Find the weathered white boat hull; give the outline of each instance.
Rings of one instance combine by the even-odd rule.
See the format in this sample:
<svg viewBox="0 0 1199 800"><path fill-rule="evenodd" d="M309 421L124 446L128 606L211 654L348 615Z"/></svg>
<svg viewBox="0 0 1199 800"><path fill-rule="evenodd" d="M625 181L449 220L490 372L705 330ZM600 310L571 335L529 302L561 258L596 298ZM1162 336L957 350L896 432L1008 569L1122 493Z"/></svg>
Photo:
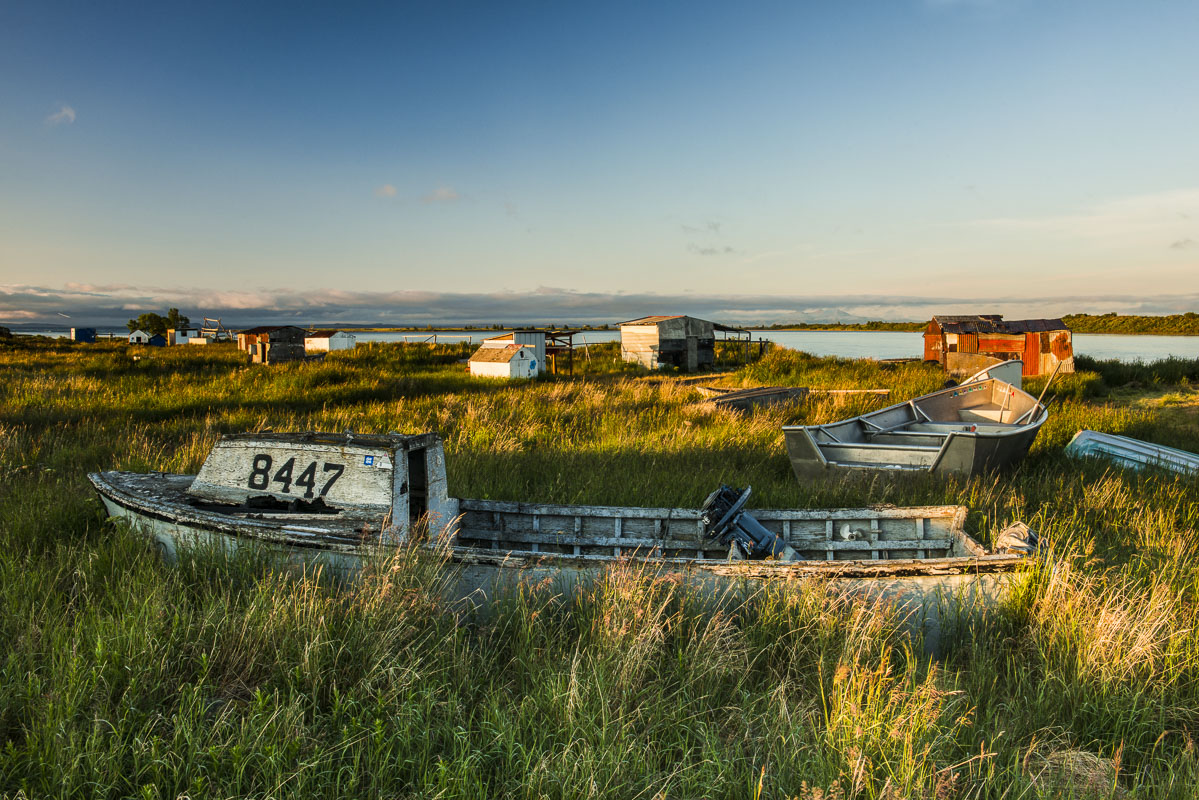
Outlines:
<svg viewBox="0 0 1199 800"><path fill-rule="evenodd" d="M988 555L959 529L966 510L959 507L840 509L817 511L760 511L764 524L786 532L799 549L810 551L822 541L828 549L824 560L778 561L736 561L711 556L697 529L697 510L535 505L463 500L463 515L445 536L460 536L484 547L431 542L426 547L445 556L447 598L478 605L522 585L552 584L558 592L570 592L595 580L607 568L632 563L651 572L672 575L709 597L721 597L736 589L797 580L823 580L834 591L897 604L924 635L927 647L936 647L947 608L971 614L1000 600L1021 557L1013 555ZM325 518L230 519L122 489L116 477L128 473L104 473L90 476L108 513L147 535L163 558L173 562L185 548L232 554L245 550L285 568L316 570L339 579L352 579L371 561L396 553L397 540L365 537L353 542L343 527L332 535ZM894 550L908 554L919 541L944 557L878 558ZM184 491L191 476L146 476ZM596 524L615 528L623 547L594 530ZM660 536L653 548L638 533L656 528ZM677 530L694 531L691 541L676 540ZM844 531L867 538L833 541ZM495 520L488 531L478 527L480 517ZM587 530L573 519L587 519ZM679 556L689 547L694 557Z"/></svg>

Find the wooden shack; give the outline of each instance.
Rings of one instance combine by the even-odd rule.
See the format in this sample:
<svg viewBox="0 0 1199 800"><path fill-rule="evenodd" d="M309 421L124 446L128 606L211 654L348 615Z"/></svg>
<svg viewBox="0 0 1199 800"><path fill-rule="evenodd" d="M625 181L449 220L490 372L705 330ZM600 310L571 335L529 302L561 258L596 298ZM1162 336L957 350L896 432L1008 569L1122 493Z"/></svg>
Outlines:
<svg viewBox="0 0 1199 800"><path fill-rule="evenodd" d="M1051 374L1060 362L1060 372L1069 373L1074 371L1071 330L1059 319L1003 320L1001 315L938 316L929 321L924 333L924 360L939 362L948 373L955 375L972 374L997 362L1018 359L1023 361L1023 375L1027 377Z"/></svg>
<svg viewBox="0 0 1199 800"><path fill-rule="evenodd" d="M306 354L304 342L305 330L294 326L260 326L238 332L238 347L247 353L251 363L272 364L304 359Z"/></svg>
<svg viewBox="0 0 1199 800"><path fill-rule="evenodd" d="M620 324L622 359L627 362L639 363L651 369L673 366L689 372L714 366L716 332L749 334L745 330L683 315L668 316L650 316L628 321Z"/></svg>

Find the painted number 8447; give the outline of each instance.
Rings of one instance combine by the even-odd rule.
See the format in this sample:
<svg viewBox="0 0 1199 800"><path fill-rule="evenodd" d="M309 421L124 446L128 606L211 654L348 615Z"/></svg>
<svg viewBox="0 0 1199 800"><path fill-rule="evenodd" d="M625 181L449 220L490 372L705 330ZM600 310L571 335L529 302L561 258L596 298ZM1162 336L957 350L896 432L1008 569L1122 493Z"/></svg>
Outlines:
<svg viewBox="0 0 1199 800"><path fill-rule="evenodd" d="M313 498L318 476L318 462L311 463L295 477L296 457L291 457L278 468L272 476L273 460L269 454L256 454L253 460L252 470L249 476L248 485L251 489L266 490L272 482L282 484L282 493L291 493L291 486L304 489L303 497L309 499ZM321 478L326 478L318 493L323 498L344 472L345 465L325 462L320 472Z"/></svg>

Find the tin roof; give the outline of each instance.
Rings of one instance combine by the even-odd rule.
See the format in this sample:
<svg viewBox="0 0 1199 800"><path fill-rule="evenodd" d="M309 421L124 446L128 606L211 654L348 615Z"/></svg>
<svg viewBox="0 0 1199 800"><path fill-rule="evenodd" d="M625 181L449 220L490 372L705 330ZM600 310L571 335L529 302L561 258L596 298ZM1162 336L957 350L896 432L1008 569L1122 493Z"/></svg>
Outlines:
<svg viewBox="0 0 1199 800"><path fill-rule="evenodd" d="M520 351L527 346L514 344L503 347L481 347L470 357L469 361L474 362L508 362Z"/></svg>
<svg viewBox="0 0 1199 800"><path fill-rule="evenodd" d="M329 338L334 335L343 332L338 329L326 329L322 330L317 330L305 333L305 338Z"/></svg>
<svg viewBox="0 0 1199 800"><path fill-rule="evenodd" d="M283 330L291 329L303 331L295 326L281 325L275 325L271 326L260 326L240 331L240 333L247 334L267 334Z"/></svg>
<svg viewBox="0 0 1199 800"><path fill-rule="evenodd" d="M621 325L649 325L669 320L682 318L685 315L660 315L656 316L649 316L619 323Z"/></svg>
<svg viewBox="0 0 1199 800"><path fill-rule="evenodd" d="M1070 330L1061 319L1030 319L1028 320L1018 320L1008 321L1005 323L1012 332L1042 332L1049 331Z"/></svg>
<svg viewBox="0 0 1199 800"><path fill-rule="evenodd" d="M944 332L959 334L983 334L990 333L1013 334L1062 330L1068 330L1067 326L1059 319L1003 320L1001 315L934 315L933 320Z"/></svg>

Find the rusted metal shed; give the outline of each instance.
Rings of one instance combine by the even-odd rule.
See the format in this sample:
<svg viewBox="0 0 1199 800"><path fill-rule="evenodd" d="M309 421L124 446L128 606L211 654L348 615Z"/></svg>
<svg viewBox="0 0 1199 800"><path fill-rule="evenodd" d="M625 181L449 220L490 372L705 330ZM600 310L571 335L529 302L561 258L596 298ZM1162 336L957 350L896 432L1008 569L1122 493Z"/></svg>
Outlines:
<svg viewBox="0 0 1199 800"><path fill-rule="evenodd" d="M1059 319L1003 320L1002 315L937 315L929 322L924 333L924 361L938 361L950 374L972 374L997 362L1019 358L1023 361L1023 376L1051 374L1060 362L1060 372L1074 372L1071 330Z"/></svg>
<svg viewBox="0 0 1199 800"><path fill-rule="evenodd" d="M717 332L749 335L746 330L683 315L649 316L621 323L621 356L624 361L639 363L651 369L674 365L687 372L713 367L715 360L715 341Z"/></svg>
<svg viewBox="0 0 1199 800"><path fill-rule="evenodd" d="M238 333L238 347L249 355L251 363L271 364L304 359L306 354L304 341L305 329L293 326L258 326Z"/></svg>

